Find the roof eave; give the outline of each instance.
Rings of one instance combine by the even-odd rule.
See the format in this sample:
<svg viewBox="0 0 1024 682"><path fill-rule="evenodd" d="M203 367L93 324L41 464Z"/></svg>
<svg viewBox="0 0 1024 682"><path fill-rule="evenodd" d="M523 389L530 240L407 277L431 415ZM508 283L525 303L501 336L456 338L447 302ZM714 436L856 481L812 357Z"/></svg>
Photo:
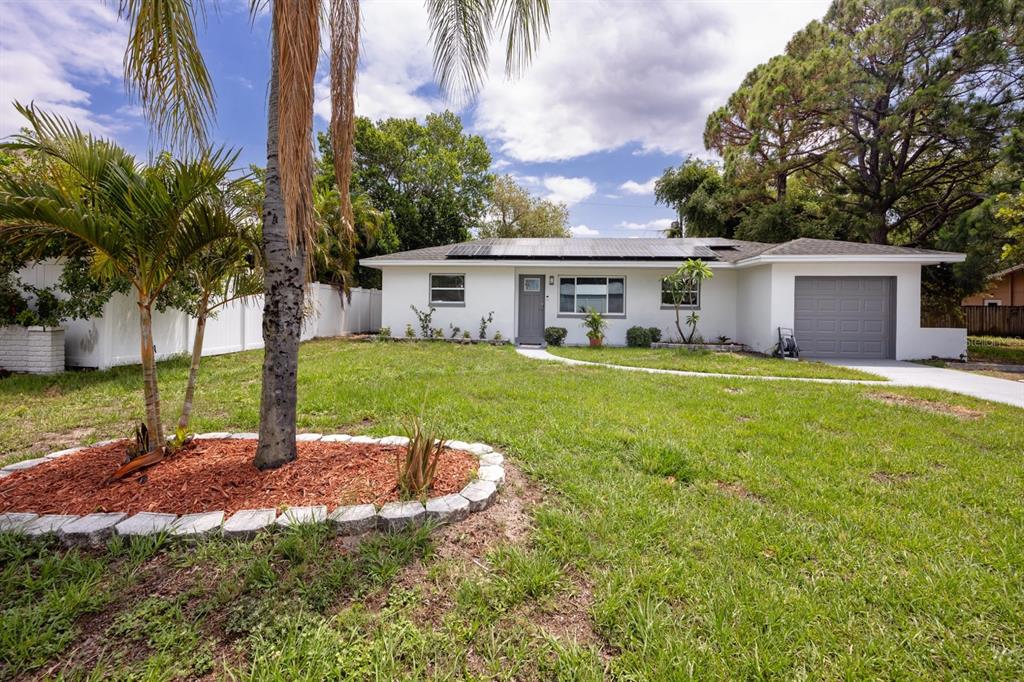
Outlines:
<svg viewBox="0 0 1024 682"><path fill-rule="evenodd" d="M434 266L455 267L469 266L518 267L574 267L587 268L598 267L667 268L677 267L688 259L682 258L676 260L650 259L640 260L618 259L595 260L553 259L469 259L465 258L449 259L377 259L372 257L359 260L360 265L376 269L393 266L404 267L430 267ZM733 263L726 261L704 261L710 268L729 268L734 267Z"/></svg>
<svg viewBox="0 0 1024 682"><path fill-rule="evenodd" d="M966 258L966 254L952 253L935 254L851 255L760 255L736 261L736 266L740 268L764 264L785 263L826 262L833 263L839 262L862 263L876 262L891 263L915 263L926 265L963 262Z"/></svg>

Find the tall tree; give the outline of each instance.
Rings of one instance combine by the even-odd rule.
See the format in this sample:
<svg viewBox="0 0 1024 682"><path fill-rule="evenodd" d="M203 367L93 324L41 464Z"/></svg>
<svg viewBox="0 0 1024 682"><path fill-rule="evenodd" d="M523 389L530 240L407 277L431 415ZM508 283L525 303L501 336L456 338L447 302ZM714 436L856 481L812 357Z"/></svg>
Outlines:
<svg viewBox="0 0 1024 682"><path fill-rule="evenodd" d="M675 209L679 217L667 236L676 237L694 237L711 236L734 237L737 221L735 201L728 188L718 165L689 156L678 168L668 168L655 184L655 201Z"/></svg>
<svg viewBox="0 0 1024 682"><path fill-rule="evenodd" d="M308 258L315 232L312 186L312 130L313 86L321 37L320 14L328 16L328 29L332 114L330 123L342 227L352 230L352 214L349 187L354 129L354 91L359 42L359 0L249 0L253 14L270 4L272 25L272 64L268 103L267 176L263 234L267 289L264 316L265 355L260 415L260 436L255 463L260 468L275 468L295 458L295 418L299 335L301 330L302 294L309 269ZM126 60L126 80L137 90L155 128L174 139L204 139L206 123L213 108L213 91L194 31L196 13L203 1L121 0L121 13L132 25ZM548 27L548 0L425 0L434 48L434 68L445 91L473 94L482 82L487 69L490 42L497 30L504 40L507 75L516 75L527 65Z"/></svg>
<svg viewBox="0 0 1024 682"><path fill-rule="evenodd" d="M395 225L400 249L411 249L462 241L469 238L469 230L481 223L492 178L488 171L492 158L482 137L465 133L459 117L449 111L427 116L422 124L413 119L390 118L375 123L363 117L357 120L354 143L353 186L357 192L367 194L375 206L388 211Z"/></svg>
<svg viewBox="0 0 1024 682"><path fill-rule="evenodd" d="M825 182L839 186L834 198L855 220L865 239L877 243L924 245L945 223L984 200L986 177L1000 160L1000 145L1006 133L1021 122L1021 104L1024 92L1024 58L1020 4L994 0L931 0L911 2L892 0L836 0L822 21L814 22L794 37L786 51L841 66L829 82L824 97L816 97L809 107L834 133L834 145L809 170Z"/></svg>
<svg viewBox="0 0 1024 682"><path fill-rule="evenodd" d="M488 196L487 213L483 224L478 233L478 238L562 238L571 237L568 208L564 203L556 202L533 196L508 174L495 178Z"/></svg>
<svg viewBox="0 0 1024 682"><path fill-rule="evenodd" d="M58 183L3 175L0 179L0 235L6 240L45 246L56 234L70 235L69 253L89 253L93 275L102 278L123 278L131 282L138 306L146 420L152 450L164 444L152 325L153 308L161 294L184 268L213 243L231 236L223 224L202 219L203 209L227 174L238 155L221 150L179 162L163 154L153 166L140 166L131 155L113 143L85 134L69 121L31 109L18 106L32 126L32 135L18 135L8 148L31 150L67 167L74 175L74 182Z"/></svg>
<svg viewBox="0 0 1024 682"><path fill-rule="evenodd" d="M833 68L834 55L826 53L812 58L787 54L774 57L751 71L725 105L711 114L707 121L704 136L705 147L718 153L725 159L727 174L737 176L749 175L742 184L761 189L772 201L781 202L785 200L790 176L817 163L833 142L834 133L816 112L817 102L829 91L835 72Z"/></svg>

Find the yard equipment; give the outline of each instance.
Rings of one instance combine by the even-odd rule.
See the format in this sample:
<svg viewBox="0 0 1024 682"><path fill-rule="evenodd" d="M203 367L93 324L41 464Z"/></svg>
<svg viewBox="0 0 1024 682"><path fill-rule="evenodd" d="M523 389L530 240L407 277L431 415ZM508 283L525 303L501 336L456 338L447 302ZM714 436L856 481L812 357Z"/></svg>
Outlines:
<svg viewBox="0 0 1024 682"><path fill-rule="evenodd" d="M779 340L777 347L777 355L784 359L788 358L795 359L799 359L799 347L793 329L780 327L778 329Z"/></svg>

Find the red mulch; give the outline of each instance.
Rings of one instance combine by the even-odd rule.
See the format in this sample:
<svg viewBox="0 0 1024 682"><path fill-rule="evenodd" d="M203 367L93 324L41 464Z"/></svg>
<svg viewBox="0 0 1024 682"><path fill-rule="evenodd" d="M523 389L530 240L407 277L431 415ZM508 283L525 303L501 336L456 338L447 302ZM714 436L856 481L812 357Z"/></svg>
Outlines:
<svg viewBox="0 0 1024 682"><path fill-rule="evenodd" d="M0 479L0 513L10 511L79 515L105 511L133 513L148 511L181 514L219 510L230 513L243 509L312 505L336 506L365 503L379 504L397 499L396 457L405 453L405 447L339 443L297 442L298 459L275 470L260 471L251 464L256 450L256 440L211 439L194 441L166 460L119 481L108 482L109 477L124 461L127 441L91 448ZM442 454L430 496L437 496L457 492L470 480L479 463L472 454L447 448Z"/></svg>

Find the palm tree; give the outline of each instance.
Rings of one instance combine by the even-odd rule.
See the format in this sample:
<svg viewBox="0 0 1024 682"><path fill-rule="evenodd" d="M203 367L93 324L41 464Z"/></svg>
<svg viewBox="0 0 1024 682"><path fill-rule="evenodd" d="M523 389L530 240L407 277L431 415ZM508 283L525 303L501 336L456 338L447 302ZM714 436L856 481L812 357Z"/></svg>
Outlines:
<svg viewBox="0 0 1024 682"><path fill-rule="evenodd" d="M197 209L219 187L235 161L236 154L221 150L180 161L163 154L152 166L140 166L132 156L114 143L85 134L70 121L16 104L32 128L2 147L35 153L60 167L61 173L49 179L22 179L11 176L0 177L0 235L5 241L25 243L28 251L38 249L55 236L72 236L71 250L91 254L93 274L99 277L121 277L131 282L136 296L140 323L140 350L143 372L146 422L151 451L164 444L152 327L152 314L155 301L176 276L199 253L230 234L221 222L202 220Z"/></svg>
<svg viewBox="0 0 1024 682"><path fill-rule="evenodd" d="M237 181L225 191L218 193L198 206L194 212L194 221L208 224L210 231L229 233L231 238L220 240L212 244L194 258L184 270L180 286L186 290L178 307L192 314L196 322L190 366L182 408L177 427L178 435L185 435L188 431L193 408L195 390L201 361L205 331L208 319L230 303L260 295L263 291L263 274L257 229L257 219L246 205L235 200ZM247 179L239 182L249 184Z"/></svg>
<svg viewBox="0 0 1024 682"><path fill-rule="evenodd" d="M349 188L354 130L354 92L359 46L359 0L249 0L253 14L270 6L272 21L272 68L269 88L266 193L263 214L263 233L266 287L264 318L265 353L260 416L260 437L254 464L262 469L278 467L295 458L295 424L298 353L304 289L309 270L309 256L315 236L312 185L312 129L314 86L323 17L328 22L332 113L330 124L342 230L353 230L352 208ZM125 79L141 101L156 131L172 141L204 141L207 123L214 110L211 81L198 46L194 25L204 3L157 0L121 0L120 14L132 24L125 62ZM489 42L497 30L505 41L506 75L515 76L525 68L549 27L547 0L426 0L434 52L434 67L441 85L447 92L470 95L479 88L487 71Z"/></svg>

